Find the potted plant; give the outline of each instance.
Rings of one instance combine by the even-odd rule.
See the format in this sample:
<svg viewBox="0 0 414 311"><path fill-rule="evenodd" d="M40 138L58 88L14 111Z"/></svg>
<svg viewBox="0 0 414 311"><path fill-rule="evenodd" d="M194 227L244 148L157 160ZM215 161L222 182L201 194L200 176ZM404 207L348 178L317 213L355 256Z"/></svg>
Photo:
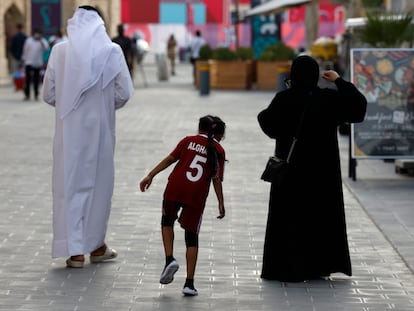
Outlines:
<svg viewBox="0 0 414 311"><path fill-rule="evenodd" d="M239 59L245 61L247 65L247 82L248 88L251 88L252 86L256 81L256 61L254 58L254 49L251 47L238 47L235 51L238 56Z"/></svg>
<svg viewBox="0 0 414 311"><path fill-rule="evenodd" d="M360 40L375 48L387 48L408 46L412 46L414 39L413 15L411 14L400 15L384 14L367 14L367 19L366 26L360 31Z"/></svg>
<svg viewBox="0 0 414 311"><path fill-rule="evenodd" d="M238 59L243 60L252 60L254 55L254 51L253 48L249 47L238 47L235 51L235 52L238 57Z"/></svg>
<svg viewBox="0 0 414 311"><path fill-rule="evenodd" d="M204 44L204 45L200 47L199 54L199 59L201 60L208 61L211 57L213 51L209 44Z"/></svg>
<svg viewBox="0 0 414 311"><path fill-rule="evenodd" d="M281 72L285 73L290 71L291 62L295 56L295 50L281 41L277 43L269 46L265 48L263 52L258 59L256 68L257 72L257 88L263 90L276 90L278 83L278 77Z"/></svg>
<svg viewBox="0 0 414 311"><path fill-rule="evenodd" d="M212 54L211 59L222 61L230 61L237 60L238 58L238 56L235 51L231 50L230 48L224 47L218 47L212 51Z"/></svg>
<svg viewBox="0 0 414 311"><path fill-rule="evenodd" d="M252 81L251 74L252 70L251 69L252 64L251 60L253 56L253 49L246 47L241 47L235 50L224 47L219 47L214 49L209 63L210 69L210 84L211 88L220 89L250 89Z"/></svg>

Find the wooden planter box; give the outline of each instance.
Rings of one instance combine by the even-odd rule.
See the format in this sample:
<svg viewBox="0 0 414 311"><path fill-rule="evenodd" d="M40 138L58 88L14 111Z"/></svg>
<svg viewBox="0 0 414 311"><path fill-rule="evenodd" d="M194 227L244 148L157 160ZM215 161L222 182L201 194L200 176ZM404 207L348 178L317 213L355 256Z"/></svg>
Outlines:
<svg viewBox="0 0 414 311"><path fill-rule="evenodd" d="M210 76L210 87L213 89L228 89L232 90L237 89L250 89L252 85L253 77L253 62L249 60L245 61L225 61L209 60Z"/></svg>
<svg viewBox="0 0 414 311"><path fill-rule="evenodd" d="M290 72L291 61L259 61L258 59L256 67L256 83L257 89L262 90L272 90L277 91L279 74L281 69Z"/></svg>

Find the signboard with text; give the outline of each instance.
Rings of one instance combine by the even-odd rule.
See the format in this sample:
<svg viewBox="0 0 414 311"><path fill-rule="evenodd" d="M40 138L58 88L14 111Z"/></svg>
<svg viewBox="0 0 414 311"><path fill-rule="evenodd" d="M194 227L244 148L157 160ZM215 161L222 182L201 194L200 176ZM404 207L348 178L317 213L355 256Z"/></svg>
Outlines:
<svg viewBox="0 0 414 311"><path fill-rule="evenodd" d="M351 54L351 80L366 97L368 101L367 111L364 122L352 124L352 158L414 158L414 49L352 49Z"/></svg>

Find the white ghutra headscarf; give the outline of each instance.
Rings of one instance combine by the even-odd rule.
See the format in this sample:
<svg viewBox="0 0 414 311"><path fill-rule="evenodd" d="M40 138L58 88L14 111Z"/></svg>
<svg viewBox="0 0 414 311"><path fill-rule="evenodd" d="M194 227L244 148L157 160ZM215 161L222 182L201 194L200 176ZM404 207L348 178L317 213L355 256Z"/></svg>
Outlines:
<svg viewBox="0 0 414 311"><path fill-rule="evenodd" d="M103 20L95 11L78 8L71 19L68 20L67 32L68 36L68 45L66 53L65 68L64 76L65 86L62 94L64 99L62 103L60 119L62 119L78 107L80 98L82 94L96 84L102 74L103 76L103 88L105 88L108 84L120 71L120 66L108 61L113 49L113 45L106 31Z"/></svg>

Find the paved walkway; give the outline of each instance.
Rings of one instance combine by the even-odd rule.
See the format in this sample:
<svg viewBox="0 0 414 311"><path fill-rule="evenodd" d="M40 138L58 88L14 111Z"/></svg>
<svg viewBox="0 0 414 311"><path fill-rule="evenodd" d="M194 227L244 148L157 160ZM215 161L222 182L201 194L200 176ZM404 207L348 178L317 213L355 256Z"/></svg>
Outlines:
<svg viewBox="0 0 414 311"><path fill-rule="evenodd" d="M344 162L344 187L349 238L354 276L333 275L330 281L315 281L297 284L263 281L260 277L263 241L267 211L269 185L259 180L260 173L274 144L261 133L256 120L257 113L267 105L273 96L272 92L240 91L236 92L212 90L209 96L201 97L191 84L189 65L178 65L177 75L166 82L157 82L155 66L148 65L146 71L149 86L145 88L137 76L135 96L117 115L116 184L107 242L120 253L116 261L93 265L87 264L83 270L66 269L63 258L51 260L51 154L54 119L54 110L41 102L22 102L23 93L15 93L11 87L0 87L0 248L2 255L0 262L0 310L77 310L81 311L112 310L315 310L322 311L341 310L414 310L414 275L407 265L413 257L413 244L406 244L408 256L402 257L395 236L408 243L413 238L412 213L412 178L394 174L392 163L359 161L357 181L353 182L346 177L346 138L340 138ZM222 221L216 220L217 208L213 194L208 200L200 238L200 251L196 279L199 296L192 298L183 297L181 291L185 276L185 266L183 232L176 226L176 256L181 265L172 284L164 286L158 283L164 259L159 225L161 197L169 171L161 173L147 193L138 192L138 182L153 166L171 150L182 136L196 132L198 117L208 113L219 115L228 125L226 139L222 142L228 156L224 187L227 215Z"/></svg>

